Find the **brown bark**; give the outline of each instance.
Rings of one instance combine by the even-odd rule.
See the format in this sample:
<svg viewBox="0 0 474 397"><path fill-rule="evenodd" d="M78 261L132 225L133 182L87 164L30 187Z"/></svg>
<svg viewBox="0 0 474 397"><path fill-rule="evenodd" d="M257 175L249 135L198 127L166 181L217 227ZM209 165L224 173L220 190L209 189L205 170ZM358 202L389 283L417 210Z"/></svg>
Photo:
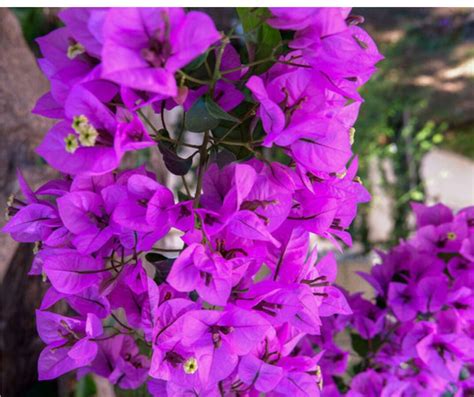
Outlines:
<svg viewBox="0 0 474 397"><path fill-rule="evenodd" d="M35 116L30 113L37 98L47 91L47 82L38 69L34 57L23 38L19 24L15 17L8 9L0 8L0 205L4 208L7 196L19 190L16 181L16 168L21 168L29 181L35 186L46 179L45 171L33 150L49 127L50 122ZM23 396L37 378L36 367L37 358L42 345L36 333L34 311L39 305L45 287L40 278L27 276L33 257L31 244L17 244L6 235L0 233L0 280L1 284L0 343L1 356L0 377L0 394L4 397ZM2 216L0 227L5 223Z"/></svg>

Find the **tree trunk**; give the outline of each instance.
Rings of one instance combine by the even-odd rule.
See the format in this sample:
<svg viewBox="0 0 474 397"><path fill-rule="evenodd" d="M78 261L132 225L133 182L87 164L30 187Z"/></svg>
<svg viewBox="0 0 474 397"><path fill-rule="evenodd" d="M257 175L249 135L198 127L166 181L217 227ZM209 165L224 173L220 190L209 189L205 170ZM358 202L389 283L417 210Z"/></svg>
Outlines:
<svg viewBox="0 0 474 397"><path fill-rule="evenodd" d="M37 98L47 91L47 83L37 67L35 59L24 39L18 22L14 15L6 8L0 8L0 144L0 203L4 208L7 197L18 189L16 181L16 168L21 168L27 179L35 186L44 181L47 176L33 150L49 127L51 123L30 113ZM0 369L0 393L2 397L22 397L37 378L36 361L42 345L36 333L34 311L38 306L45 288L40 278L27 276L33 258L32 244L17 244L5 234L0 234L0 278L1 286L0 343L1 364ZM1 216L0 227L6 223Z"/></svg>

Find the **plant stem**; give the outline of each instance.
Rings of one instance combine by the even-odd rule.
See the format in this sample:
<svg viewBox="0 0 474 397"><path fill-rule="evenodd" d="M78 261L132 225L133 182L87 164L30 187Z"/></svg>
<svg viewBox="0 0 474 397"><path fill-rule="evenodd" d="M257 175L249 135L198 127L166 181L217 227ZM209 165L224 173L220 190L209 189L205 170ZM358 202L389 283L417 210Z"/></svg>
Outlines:
<svg viewBox="0 0 474 397"><path fill-rule="evenodd" d="M208 85L212 84L212 81L198 79L194 77L189 75L181 70L178 70L178 73L186 79L197 84L206 85Z"/></svg>
<svg viewBox="0 0 474 397"><path fill-rule="evenodd" d="M161 111L160 115L162 123L164 130L169 132L167 128L164 116L165 105L165 101L162 101L161 107Z"/></svg>
<svg viewBox="0 0 474 397"><path fill-rule="evenodd" d="M271 57L248 63L249 64L244 64L239 67L234 68L223 71L220 73L223 75L231 73L242 70L246 68L252 67L260 64L272 61L275 61L275 59L272 55Z"/></svg>
<svg viewBox="0 0 474 397"><path fill-rule="evenodd" d="M202 147L198 145L195 145L183 142L178 142L180 141L165 136L160 133L159 131L147 117L146 117L141 109L139 109L138 112L141 116L145 122L154 132L158 141L160 140L164 141L169 142L177 146L178 145L182 145L188 147L199 149Z"/></svg>
<svg viewBox="0 0 474 397"><path fill-rule="evenodd" d="M244 123L247 119L255 115L255 110L258 105L256 103L243 117L240 121L235 124L218 140L214 143L214 146L217 146L223 142L227 136L239 126Z"/></svg>
<svg viewBox="0 0 474 397"><path fill-rule="evenodd" d="M201 197L202 184L204 173L204 169L206 165L208 157L208 152L207 147L209 140L210 134L209 130L205 132L205 133L201 147L200 156L200 160L198 170L198 177L195 195L193 206L193 208L197 208L199 205L200 195Z"/></svg>
<svg viewBox="0 0 474 397"><path fill-rule="evenodd" d="M153 251L170 252L178 252L182 251L182 247L181 249L173 249L157 248L152 248Z"/></svg>
<svg viewBox="0 0 474 397"><path fill-rule="evenodd" d="M184 175L181 175L181 178L186 191L186 194L189 196L187 197L191 197L191 193L188 185Z"/></svg>

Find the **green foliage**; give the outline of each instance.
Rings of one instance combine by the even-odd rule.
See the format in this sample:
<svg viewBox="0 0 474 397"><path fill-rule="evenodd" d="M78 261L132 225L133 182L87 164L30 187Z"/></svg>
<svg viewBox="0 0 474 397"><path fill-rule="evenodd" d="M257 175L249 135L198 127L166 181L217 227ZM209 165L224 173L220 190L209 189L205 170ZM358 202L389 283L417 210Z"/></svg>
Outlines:
<svg viewBox="0 0 474 397"><path fill-rule="evenodd" d="M95 395L97 391L95 382L91 375L87 375L83 377L77 382L75 389L74 397L91 397Z"/></svg>
<svg viewBox="0 0 474 397"><path fill-rule="evenodd" d="M12 10L20 22L24 37L28 44L32 49L35 55L39 55L39 48L35 41L35 39L48 33L61 25L59 20L51 9L43 8L12 8Z"/></svg>
<svg viewBox="0 0 474 397"><path fill-rule="evenodd" d="M115 391L117 397L148 397L151 395L147 392L146 384L137 389L127 390L116 388Z"/></svg>
<svg viewBox="0 0 474 397"><path fill-rule="evenodd" d="M219 120L212 116L208 110L203 96L196 101L186 115L185 123L185 127L187 131L194 132L202 132L213 129L219 125Z"/></svg>
<svg viewBox="0 0 474 397"><path fill-rule="evenodd" d="M205 105L208 112L211 116L218 120L224 120L234 122L239 122L239 119L238 119L225 111L215 102L208 96L207 95L204 99Z"/></svg>
<svg viewBox="0 0 474 397"><path fill-rule="evenodd" d="M369 353L373 353L377 351L381 345L381 341L379 336L369 340L362 338L359 334L351 333L351 344L352 348L359 356L363 358L368 357Z"/></svg>
<svg viewBox="0 0 474 397"><path fill-rule="evenodd" d="M251 61L257 61L266 59L272 56L280 43L282 38L280 32L266 24L265 21L270 15L270 14L267 8L238 8L237 10L244 32L247 36L252 47L248 49L249 53L255 53ZM259 74L264 72L271 66L272 62L265 62L254 67L254 73Z"/></svg>

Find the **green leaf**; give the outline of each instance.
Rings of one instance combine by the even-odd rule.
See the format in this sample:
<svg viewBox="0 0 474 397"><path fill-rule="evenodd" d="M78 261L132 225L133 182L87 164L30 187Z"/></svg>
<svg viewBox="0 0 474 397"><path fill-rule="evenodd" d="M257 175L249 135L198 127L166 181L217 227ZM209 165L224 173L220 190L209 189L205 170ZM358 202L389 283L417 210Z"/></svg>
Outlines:
<svg viewBox="0 0 474 397"><path fill-rule="evenodd" d="M216 103L210 97L206 96L204 100L206 108L210 115L216 119L236 122L236 123L240 121L239 119L229 114Z"/></svg>
<svg viewBox="0 0 474 397"><path fill-rule="evenodd" d="M278 30L271 27L265 21L270 15L268 9L264 8L238 8L237 11L242 24L243 30L247 34L246 41L254 41L255 58L251 61L256 61L265 59L271 56L274 50L280 43L282 39L281 34ZM253 68L255 73L260 74L264 72L273 64L269 61L256 66Z"/></svg>
<svg viewBox="0 0 474 397"><path fill-rule="evenodd" d="M90 397L95 395L97 391L95 383L91 375L87 375L83 377L77 382L77 384L75 390L75 397Z"/></svg>
<svg viewBox="0 0 474 397"><path fill-rule="evenodd" d="M345 393L348 391L348 387L345 383L343 378L339 376L332 376L333 380L337 387L340 393Z"/></svg>
<svg viewBox="0 0 474 397"><path fill-rule="evenodd" d="M246 33L251 32L257 28L263 23L263 19L261 18L262 14L263 8L258 9L248 8L244 8L238 7L237 12L243 28Z"/></svg>
<svg viewBox="0 0 474 397"><path fill-rule="evenodd" d="M181 202L184 201L188 201L192 199L193 198L184 193L180 191L177 192L177 193L179 201Z"/></svg>
<svg viewBox="0 0 474 397"><path fill-rule="evenodd" d="M208 53L206 52L197 57L188 64L184 69L185 72L188 72L196 70L201 66L202 66L208 55Z"/></svg>
<svg viewBox="0 0 474 397"><path fill-rule="evenodd" d="M351 344L352 348L359 356L364 357L366 356L369 351L369 347L368 340L364 339L359 335L354 333L351 333Z"/></svg>
<svg viewBox="0 0 474 397"><path fill-rule="evenodd" d="M194 104L191 108L186 114L185 123L185 127L187 131L194 132L202 132L213 129L219 125L219 120L212 116L209 112L206 106L204 99L201 96Z"/></svg>

